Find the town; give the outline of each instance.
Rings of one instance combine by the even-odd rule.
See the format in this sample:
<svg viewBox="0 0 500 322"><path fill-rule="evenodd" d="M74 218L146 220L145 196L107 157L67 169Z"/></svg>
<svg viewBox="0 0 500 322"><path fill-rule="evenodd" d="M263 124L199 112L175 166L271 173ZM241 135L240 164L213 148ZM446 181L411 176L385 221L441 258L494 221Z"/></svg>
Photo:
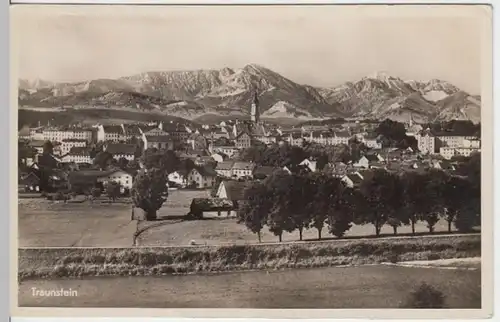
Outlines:
<svg viewBox="0 0 500 322"><path fill-rule="evenodd" d="M223 121L219 124L190 126L171 122L159 122L106 125L97 124L87 129L77 125L25 127L19 131L19 194L28 196L33 194L64 202L83 194L86 200L106 196L111 200L130 197L137 175L150 169L160 169L165 181L165 190L193 190L210 191L210 195L198 195L204 198L192 198L190 208L185 215L195 215L201 219L204 212L216 211L219 217L223 209L230 217L238 209L237 203L248 199L243 192L254 182L258 182L277 174L299 175L312 174L339 179L348 189L357 187L377 170L393 173L423 173L432 169L452 175L467 176L474 165L479 166L480 144L480 126L467 121L456 121L423 125L413 123L411 116L407 124L386 120L381 122L333 120L316 124L284 127L260 121L260 106L256 93L250 111L250 120ZM433 215L429 220L431 232L436 221ZM152 218L145 216L132 219L157 219L154 211ZM448 228L450 232L453 215ZM471 198L479 203L479 198Z"/></svg>

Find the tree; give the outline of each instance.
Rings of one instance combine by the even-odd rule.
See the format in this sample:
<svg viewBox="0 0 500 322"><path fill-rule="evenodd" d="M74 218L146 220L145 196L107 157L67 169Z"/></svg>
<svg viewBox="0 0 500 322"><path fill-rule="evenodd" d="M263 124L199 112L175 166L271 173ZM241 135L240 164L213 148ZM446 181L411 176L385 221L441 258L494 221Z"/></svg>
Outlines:
<svg viewBox="0 0 500 322"><path fill-rule="evenodd" d="M290 186L288 199L289 213L294 226L299 232L299 240L303 241L303 230L308 228L311 220L310 212L308 210L308 206L314 199L313 181L306 175L291 175L292 182Z"/></svg>
<svg viewBox="0 0 500 322"><path fill-rule="evenodd" d="M98 153L97 153L93 161L94 165L96 165L101 169L103 170L107 168L112 163L113 157L109 152L103 151Z"/></svg>
<svg viewBox="0 0 500 322"><path fill-rule="evenodd" d="M163 204L167 200L168 192L166 185L167 183L166 178L161 170L157 169L152 169L139 173L135 178L131 192L132 199L135 207L143 209L146 214L146 220L155 220L157 211Z"/></svg>
<svg viewBox="0 0 500 322"><path fill-rule="evenodd" d="M99 198L101 196L102 192L100 188L95 187L90 190L91 197L92 196L94 198Z"/></svg>
<svg viewBox="0 0 500 322"><path fill-rule="evenodd" d="M142 161L146 169L150 169L154 168L159 169L166 175L170 174L179 168L180 162L178 157L173 150L159 150L152 148L154 149L147 149L142 157Z"/></svg>
<svg viewBox="0 0 500 322"><path fill-rule="evenodd" d="M53 154L53 151L54 147L52 142L48 140L44 142L43 147L43 154Z"/></svg>
<svg viewBox="0 0 500 322"><path fill-rule="evenodd" d="M292 232L296 228L295 224L290 215L290 205L289 201L291 186L294 180L291 175L274 174L263 181L269 191L272 191L272 198L273 202L267 219L267 224L271 232L278 237L280 242L282 241L282 235L284 231Z"/></svg>
<svg viewBox="0 0 500 322"><path fill-rule="evenodd" d="M412 171L408 171L402 177L402 185L404 202L404 206L402 210L410 223L411 224L412 234L415 234L415 226L417 222L423 218L423 214L427 211L426 207L427 201L426 192L425 188L426 184L426 175Z"/></svg>
<svg viewBox="0 0 500 322"><path fill-rule="evenodd" d="M112 181L111 181L107 183L106 188L106 193L109 199L113 201L114 202L120 195L121 191L121 186L119 183Z"/></svg>
<svg viewBox="0 0 500 322"><path fill-rule="evenodd" d="M386 224L388 219L394 216L395 212L401 209L402 199L401 183L398 176L381 169L378 169L373 172L373 175L363 181L360 186L360 190L362 199L358 201L359 205L356 205L357 210L355 220L362 223L370 223L374 225L376 237L380 235L380 231L383 225Z"/></svg>
<svg viewBox="0 0 500 322"><path fill-rule="evenodd" d="M452 223L454 222L458 215L462 211L467 211L467 205L470 201L469 197L471 192L471 185L469 181L465 178L457 176L450 176L443 188L444 189L443 194L445 206L445 210L443 213L443 218L447 221L448 227L448 232L451 232Z"/></svg>
<svg viewBox="0 0 500 322"><path fill-rule="evenodd" d="M330 208L332 203L336 202L339 193L334 189L337 186L335 181L339 181L341 183L339 179L335 178L332 178L318 174L314 174L310 177L311 183L309 188L313 197L311 201L307 205L307 212L311 214L311 226L317 229L318 233L318 239L321 240L322 236L322 231L328 216Z"/></svg>
<svg viewBox="0 0 500 322"><path fill-rule="evenodd" d="M360 202L362 198L359 198L358 191L345 186L339 179L332 179L330 182L331 188L330 205L327 211L327 222L330 233L339 238L343 237L347 231L351 228L353 220L355 205L361 206Z"/></svg>
<svg viewBox="0 0 500 322"><path fill-rule="evenodd" d="M118 160L118 162L117 163L119 168L123 170L127 168L129 162L126 158L122 157Z"/></svg>
<svg viewBox="0 0 500 322"><path fill-rule="evenodd" d="M439 220L440 214L442 214L446 211L444 196L445 188L447 184L448 180L448 175L443 171L432 169L425 174L425 194L427 198L423 206L424 210L422 219L427 222L427 226L430 233L433 233L435 225Z"/></svg>
<svg viewBox="0 0 500 322"><path fill-rule="evenodd" d="M264 183L257 182L245 189L243 193L245 201L240 204L237 213L238 219L238 223L244 223L249 230L258 235L259 242L261 242L261 232L265 224L266 224L267 216L272 206L272 201L270 193Z"/></svg>

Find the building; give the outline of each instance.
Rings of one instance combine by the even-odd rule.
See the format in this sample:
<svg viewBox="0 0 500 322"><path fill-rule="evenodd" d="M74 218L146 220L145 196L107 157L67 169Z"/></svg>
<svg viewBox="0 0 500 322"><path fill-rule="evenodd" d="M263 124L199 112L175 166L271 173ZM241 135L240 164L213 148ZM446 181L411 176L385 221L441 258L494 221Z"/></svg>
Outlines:
<svg viewBox="0 0 500 322"><path fill-rule="evenodd" d="M93 132L91 129L75 128L64 128L48 127L41 130L43 140L47 140L53 142L61 142L66 139L78 139L85 140L89 142L93 139Z"/></svg>
<svg viewBox="0 0 500 322"><path fill-rule="evenodd" d="M232 169L235 162L233 161L226 161L222 162L218 162L216 166L215 170L218 175L222 177L226 177L228 178L232 177Z"/></svg>
<svg viewBox="0 0 500 322"><path fill-rule="evenodd" d="M456 156L468 157L472 154L476 152L480 152L480 149L476 148L468 147L455 147L457 148L451 147L441 147L439 151L439 153L443 158L448 160Z"/></svg>
<svg viewBox="0 0 500 322"><path fill-rule="evenodd" d="M174 148L174 142L172 138L168 135L143 135L142 139L143 137L144 146L146 149L150 149L154 148L160 150L173 150Z"/></svg>
<svg viewBox="0 0 500 322"><path fill-rule="evenodd" d="M428 129L421 132L420 132L418 136L416 136L418 143L418 148L421 153L426 154L434 154L436 151L436 140L435 135Z"/></svg>
<svg viewBox="0 0 500 322"><path fill-rule="evenodd" d="M248 132L244 131L240 133L239 133L237 137L235 139L235 147L239 149L245 149L251 147L252 143L252 138Z"/></svg>
<svg viewBox="0 0 500 322"><path fill-rule="evenodd" d="M119 184L122 188L122 194L126 188L126 190L131 190L133 183L133 179L132 175L122 170L113 169L108 171L92 170L87 170L70 172L68 178L71 186L76 190L82 192L88 191L93 188L97 188L104 189L105 185L110 182L115 182Z"/></svg>
<svg viewBox="0 0 500 322"><path fill-rule="evenodd" d="M230 158L231 158L238 152L238 148L235 146L217 146L213 145L215 146L210 146L209 149L213 153L222 153L226 155Z"/></svg>
<svg viewBox="0 0 500 322"><path fill-rule="evenodd" d="M63 139L60 146L60 151L61 155L65 155L74 147L86 147L88 143L88 141L84 139Z"/></svg>
<svg viewBox="0 0 500 322"><path fill-rule="evenodd" d="M125 189L130 191L132 189L133 183L133 176L129 173L125 171L121 170L111 170L105 172L105 175L99 178L98 181L105 183L111 182L115 182ZM122 193L124 192L122 189Z"/></svg>
<svg viewBox="0 0 500 322"><path fill-rule="evenodd" d="M31 172L27 174L25 173L20 175L18 182L18 190L25 192L40 192L40 179L37 175L32 172Z"/></svg>
<svg viewBox="0 0 500 322"><path fill-rule="evenodd" d="M222 181L219 186L217 190L216 197L218 198L227 199L236 202L244 200L244 190L251 184L243 181Z"/></svg>
<svg viewBox="0 0 500 322"><path fill-rule="evenodd" d="M441 154L441 148L472 148L479 149L480 145L480 140L476 136L470 135L465 135L460 133L440 132L434 132L429 129L420 132L416 137L418 141L418 147L421 152L425 154L433 154L437 153ZM449 155L451 150L449 149L443 149L443 155ZM468 153L465 149L459 153Z"/></svg>
<svg viewBox="0 0 500 322"><path fill-rule="evenodd" d="M104 151L110 153L113 157L116 160L120 160L118 159L124 158L129 161L130 161L135 159L135 155L137 148L137 146L133 144L115 143L109 143L104 146Z"/></svg>
<svg viewBox="0 0 500 322"><path fill-rule="evenodd" d="M187 174L182 171L178 170L173 172L168 175L168 181L173 183L181 187L185 187L187 183Z"/></svg>
<svg viewBox="0 0 500 322"><path fill-rule="evenodd" d="M312 173L317 171L317 161L313 161L308 159L304 159L299 165L308 167Z"/></svg>
<svg viewBox="0 0 500 322"><path fill-rule="evenodd" d="M373 165L379 166L382 162L386 161L385 160L381 155L377 154L367 154L363 156L354 164L353 163L354 167L369 168Z"/></svg>
<svg viewBox="0 0 500 322"><path fill-rule="evenodd" d="M363 176L358 172L353 172L355 173L351 173L344 175L342 178L341 176L341 180L347 187L352 188L359 185L363 180Z"/></svg>
<svg viewBox="0 0 500 322"><path fill-rule="evenodd" d="M256 124L260 122L260 112L258 96L257 92L254 93L252 104L251 107L251 119L252 123Z"/></svg>
<svg viewBox="0 0 500 322"><path fill-rule="evenodd" d="M107 142L109 141L114 142L125 141L127 137L126 133L125 132L125 128L121 125L99 125L95 128L97 128L97 141L102 141Z"/></svg>
<svg viewBox="0 0 500 322"><path fill-rule="evenodd" d="M201 167L196 167L191 170L187 176L187 180L188 184L195 183L197 188L210 188L215 184L216 180L217 174L212 168L200 166Z"/></svg>
<svg viewBox="0 0 500 322"><path fill-rule="evenodd" d="M254 163L248 162L241 162L237 161L236 163L235 161L231 169L231 176L234 178L242 178L246 177L251 178L253 174L254 169L256 165Z"/></svg>
<svg viewBox="0 0 500 322"><path fill-rule="evenodd" d="M78 164L85 163L91 164L92 163L92 159L90 154L90 150L86 147L72 147L69 152L64 155L63 155L61 159L63 163L74 163Z"/></svg>

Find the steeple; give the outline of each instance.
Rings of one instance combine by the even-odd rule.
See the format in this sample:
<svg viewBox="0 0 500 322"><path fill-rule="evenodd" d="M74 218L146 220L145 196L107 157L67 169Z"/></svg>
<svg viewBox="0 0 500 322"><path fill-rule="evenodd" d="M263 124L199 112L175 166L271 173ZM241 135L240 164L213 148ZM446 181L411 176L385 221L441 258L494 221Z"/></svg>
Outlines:
<svg viewBox="0 0 500 322"><path fill-rule="evenodd" d="M259 103L257 91L254 91L252 104L251 109L251 121L254 123L259 123L260 119Z"/></svg>

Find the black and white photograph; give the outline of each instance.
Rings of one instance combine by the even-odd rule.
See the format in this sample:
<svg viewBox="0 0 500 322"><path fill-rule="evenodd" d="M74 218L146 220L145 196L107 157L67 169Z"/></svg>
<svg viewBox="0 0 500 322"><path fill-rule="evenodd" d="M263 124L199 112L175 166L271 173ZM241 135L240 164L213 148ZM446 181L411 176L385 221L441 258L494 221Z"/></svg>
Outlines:
<svg viewBox="0 0 500 322"><path fill-rule="evenodd" d="M286 309L471 309L488 309L491 294L485 293L485 258L492 256L492 217L492 174L483 169L492 159L491 86L491 8L486 6L349 6L331 5L107 6L17 6L12 7L13 55L17 109L17 203L16 207L17 299L19 308Z"/></svg>

